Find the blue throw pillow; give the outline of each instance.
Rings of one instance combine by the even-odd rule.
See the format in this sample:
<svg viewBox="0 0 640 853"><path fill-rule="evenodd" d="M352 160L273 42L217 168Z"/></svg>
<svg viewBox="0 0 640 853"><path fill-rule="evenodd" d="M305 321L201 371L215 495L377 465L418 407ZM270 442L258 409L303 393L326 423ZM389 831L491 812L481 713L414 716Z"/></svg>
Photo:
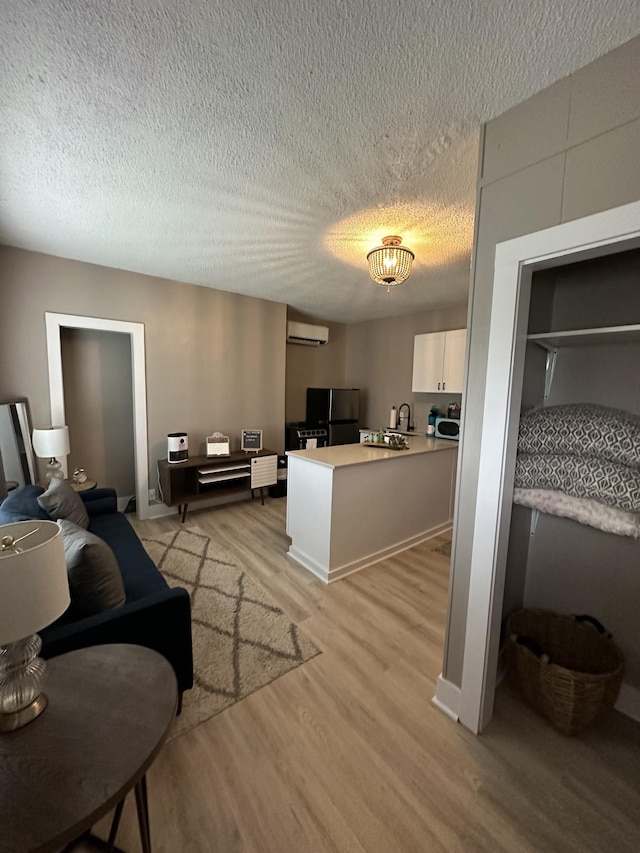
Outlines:
<svg viewBox="0 0 640 853"><path fill-rule="evenodd" d="M0 524L12 523L16 521L35 519L49 520L49 515L38 503L37 498L45 492L41 486L29 484L10 492L0 505Z"/></svg>

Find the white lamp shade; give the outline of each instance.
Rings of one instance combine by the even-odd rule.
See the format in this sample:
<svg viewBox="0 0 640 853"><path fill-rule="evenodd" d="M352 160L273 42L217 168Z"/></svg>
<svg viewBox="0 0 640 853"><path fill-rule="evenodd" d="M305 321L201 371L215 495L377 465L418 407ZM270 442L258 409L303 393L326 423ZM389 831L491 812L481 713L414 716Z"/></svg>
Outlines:
<svg viewBox="0 0 640 853"><path fill-rule="evenodd" d="M70 446L67 426L61 426L48 429L34 429L32 435L34 451L39 458L53 458L61 456L67 456L70 452Z"/></svg>
<svg viewBox="0 0 640 853"><path fill-rule="evenodd" d="M7 542L6 537L11 537L15 543L14 548L0 549L0 645L5 645L30 636L55 621L67 608L70 602L69 587L61 527L56 522L34 520L0 525L0 541Z"/></svg>

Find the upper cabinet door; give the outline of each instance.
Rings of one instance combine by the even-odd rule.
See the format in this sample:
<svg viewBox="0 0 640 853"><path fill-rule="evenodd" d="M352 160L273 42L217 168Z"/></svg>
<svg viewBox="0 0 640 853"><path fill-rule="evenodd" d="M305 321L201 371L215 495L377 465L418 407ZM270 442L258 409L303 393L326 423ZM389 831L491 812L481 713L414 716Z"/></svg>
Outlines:
<svg viewBox="0 0 640 853"><path fill-rule="evenodd" d="M466 328L450 331L415 335L412 391L416 392L439 393L437 392L463 393L465 348L466 344Z"/></svg>
<svg viewBox="0 0 640 853"><path fill-rule="evenodd" d="M435 392L442 391L445 344L445 331L436 333L415 335L412 392Z"/></svg>
<svg viewBox="0 0 640 853"><path fill-rule="evenodd" d="M466 340L466 329L447 331L444 352L443 388L446 392L455 393L463 393L464 385L464 371Z"/></svg>

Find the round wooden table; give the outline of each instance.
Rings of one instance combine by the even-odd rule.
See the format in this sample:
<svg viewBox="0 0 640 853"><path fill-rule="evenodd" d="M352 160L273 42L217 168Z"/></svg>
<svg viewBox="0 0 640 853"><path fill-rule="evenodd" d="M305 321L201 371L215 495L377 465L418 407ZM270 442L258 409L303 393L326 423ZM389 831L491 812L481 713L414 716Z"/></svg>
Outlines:
<svg viewBox="0 0 640 853"><path fill-rule="evenodd" d="M77 492L82 492L92 490L97 487L97 482L92 480L87 479L82 483L78 483L72 480L67 480L73 489Z"/></svg>
<svg viewBox="0 0 640 853"><path fill-rule="evenodd" d="M144 647L124 644L99 646L75 651L49 660L45 688L49 703L42 715L21 729L0 736L0 853L53 853L86 833L102 817L116 807L110 842L113 846L125 795L134 788L143 851L151 851L145 774L164 742L177 705L177 685L173 668L160 654Z"/></svg>

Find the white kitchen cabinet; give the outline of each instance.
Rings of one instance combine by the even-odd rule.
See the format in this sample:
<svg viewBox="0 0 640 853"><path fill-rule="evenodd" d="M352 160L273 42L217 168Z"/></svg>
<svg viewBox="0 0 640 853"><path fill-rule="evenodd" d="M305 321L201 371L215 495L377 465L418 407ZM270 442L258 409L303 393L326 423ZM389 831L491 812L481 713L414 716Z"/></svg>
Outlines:
<svg viewBox="0 0 640 853"><path fill-rule="evenodd" d="M414 353L412 391L438 393L436 392L463 393L465 347L466 343L466 328L448 331L416 335L414 343Z"/></svg>

